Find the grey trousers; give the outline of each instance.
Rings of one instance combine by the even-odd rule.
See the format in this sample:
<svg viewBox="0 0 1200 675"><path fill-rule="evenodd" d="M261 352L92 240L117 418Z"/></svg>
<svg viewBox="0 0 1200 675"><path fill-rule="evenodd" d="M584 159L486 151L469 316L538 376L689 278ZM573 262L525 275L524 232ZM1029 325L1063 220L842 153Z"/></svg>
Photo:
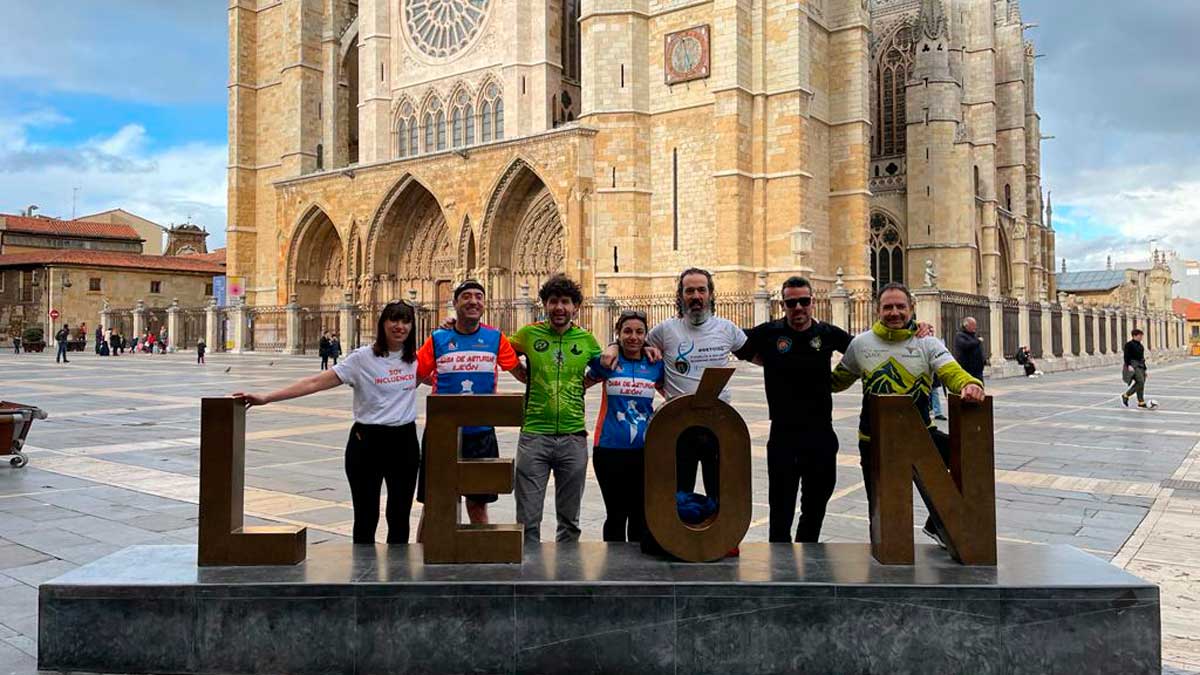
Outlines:
<svg viewBox="0 0 1200 675"><path fill-rule="evenodd" d="M556 542L578 541L580 534L579 520L588 462L586 435L545 435L520 432L516 459L516 475L514 488L517 519L524 525L524 537L526 544L539 543L544 502L549 476L553 472L555 484L555 506L557 518Z"/></svg>
<svg viewBox="0 0 1200 675"><path fill-rule="evenodd" d="M1135 367L1134 368L1123 371L1123 380L1130 385L1125 392L1125 396L1128 397L1136 393L1137 399L1139 403L1144 402L1144 390L1146 378L1146 368Z"/></svg>

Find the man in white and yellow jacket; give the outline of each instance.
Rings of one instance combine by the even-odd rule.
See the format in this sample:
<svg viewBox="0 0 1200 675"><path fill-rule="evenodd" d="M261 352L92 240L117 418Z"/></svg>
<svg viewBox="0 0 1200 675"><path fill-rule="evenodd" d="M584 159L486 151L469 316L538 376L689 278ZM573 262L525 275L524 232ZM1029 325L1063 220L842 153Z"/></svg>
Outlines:
<svg viewBox="0 0 1200 675"><path fill-rule="evenodd" d="M871 394L908 394L912 399L944 460L949 460L949 438L929 419L930 395L935 374L952 393L961 395L964 402L981 402L984 397L983 383L966 372L957 362L941 340L931 336L918 338L913 320L913 299L905 285L890 282L881 289L878 296L879 317L871 330L855 336L833 374L832 387L834 392L846 390L858 379L863 380L863 403L860 416L859 435L860 460L869 504L873 504L875 496L869 467L870 423L867 396ZM922 530L944 547L941 523L932 514Z"/></svg>

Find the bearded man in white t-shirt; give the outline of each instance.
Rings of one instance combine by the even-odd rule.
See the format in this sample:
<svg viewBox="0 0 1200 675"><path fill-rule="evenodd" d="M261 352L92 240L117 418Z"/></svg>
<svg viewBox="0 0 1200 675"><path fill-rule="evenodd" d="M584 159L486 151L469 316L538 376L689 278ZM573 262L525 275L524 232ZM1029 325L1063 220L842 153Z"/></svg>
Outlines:
<svg viewBox="0 0 1200 675"><path fill-rule="evenodd" d="M705 368L727 366L731 353L746 343L746 334L733 322L715 315L715 289L711 273L703 269L689 268L679 275L676 296L678 317L659 323L652 328L647 338L647 345L659 351L665 363L665 389L668 400L682 395L695 393ZM711 431L703 427L691 427L679 436L677 443L677 490L684 492L694 492L698 465L701 469L706 494L714 498L719 494L718 441ZM611 344L603 355L604 365L611 366L617 358L617 347ZM730 402L731 394L727 387L719 396L724 402Z"/></svg>

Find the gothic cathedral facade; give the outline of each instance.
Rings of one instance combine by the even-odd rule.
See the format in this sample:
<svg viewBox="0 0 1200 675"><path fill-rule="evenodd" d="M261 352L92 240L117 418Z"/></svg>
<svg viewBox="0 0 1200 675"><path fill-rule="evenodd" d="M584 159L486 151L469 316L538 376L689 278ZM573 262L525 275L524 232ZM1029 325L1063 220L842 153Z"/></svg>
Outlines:
<svg viewBox="0 0 1200 675"><path fill-rule="evenodd" d="M445 302L454 283L468 277L482 280L493 298L514 298L556 270L569 273L591 294L603 283L614 297L671 292L676 272L693 264L713 270L723 290L748 291L799 272L828 288L838 275L852 292L895 278L919 286L925 258L935 262L944 289L1038 299L1050 292L1053 233L1041 217L1038 118L1033 106L1033 58L1015 0L242 0L232 0L230 10L228 271L243 283L249 305L278 305L294 297L303 305L373 304L414 294L424 302Z"/></svg>

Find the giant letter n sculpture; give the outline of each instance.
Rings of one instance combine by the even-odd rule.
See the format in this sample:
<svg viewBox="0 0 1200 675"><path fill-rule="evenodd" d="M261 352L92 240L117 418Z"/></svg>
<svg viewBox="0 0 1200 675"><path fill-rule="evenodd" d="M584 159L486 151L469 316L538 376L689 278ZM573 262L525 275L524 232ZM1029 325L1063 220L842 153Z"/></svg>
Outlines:
<svg viewBox="0 0 1200 675"><path fill-rule="evenodd" d="M949 466L941 457L910 396L872 395L868 404L871 408L870 483L875 492L870 520L872 555L882 564L914 564L912 482L916 483L930 508L940 519L944 527L942 534L951 556L960 563L971 565L996 565L995 479L991 396L979 404L966 404L957 396L950 396L950 451Z"/></svg>
<svg viewBox="0 0 1200 675"><path fill-rule="evenodd" d="M520 563L522 559L523 527L519 524L460 525L458 521L460 494L511 493L513 484L513 462L507 459L461 460L458 452L460 427L474 425L519 426L523 421L523 397L519 395L438 395L427 398L426 442L424 456L426 464L426 502L424 516L424 562L429 563Z"/></svg>
<svg viewBox="0 0 1200 675"><path fill-rule="evenodd" d="M645 471L645 506L647 526L664 550L685 561L704 562L722 559L733 548L739 545L749 526L751 515L750 436L744 420L731 406L719 399L719 394L734 372L733 368L705 368L696 394L676 397L656 411L646 432ZM679 517L676 502L677 472L676 465L677 439L684 430L694 426L707 427L718 438L719 456L719 495L709 495L718 498L718 512L713 518L698 526L686 525Z"/></svg>
<svg viewBox="0 0 1200 675"><path fill-rule="evenodd" d="M245 404L232 398L202 398L201 430L198 562L201 566L245 565L291 565L304 561L306 553L306 528L287 525L244 527Z"/></svg>

